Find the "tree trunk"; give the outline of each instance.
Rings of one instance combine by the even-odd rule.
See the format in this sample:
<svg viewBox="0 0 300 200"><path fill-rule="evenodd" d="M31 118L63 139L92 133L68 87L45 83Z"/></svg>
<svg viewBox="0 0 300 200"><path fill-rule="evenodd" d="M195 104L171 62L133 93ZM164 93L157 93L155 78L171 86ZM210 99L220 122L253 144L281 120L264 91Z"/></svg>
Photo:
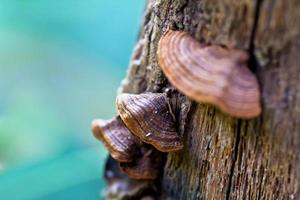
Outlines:
<svg viewBox="0 0 300 200"><path fill-rule="evenodd" d="M231 117L212 106L205 104L193 102L186 98L182 104L178 121L180 132L184 138L184 150L168 154L161 182L162 194L162 200L168 197L175 199L300 199L300 53L300 0L218 0L149 0L145 12L144 20L137 45L132 57L127 79L123 82L122 91L130 93L157 92L163 92L171 86L161 71L157 61L157 44L163 32L169 28L186 31L200 41L209 44L215 44L247 50L251 56L249 67L257 76L260 83L262 97L261 100L263 111L259 117L249 120L243 120ZM183 97L178 93L177 97Z"/></svg>

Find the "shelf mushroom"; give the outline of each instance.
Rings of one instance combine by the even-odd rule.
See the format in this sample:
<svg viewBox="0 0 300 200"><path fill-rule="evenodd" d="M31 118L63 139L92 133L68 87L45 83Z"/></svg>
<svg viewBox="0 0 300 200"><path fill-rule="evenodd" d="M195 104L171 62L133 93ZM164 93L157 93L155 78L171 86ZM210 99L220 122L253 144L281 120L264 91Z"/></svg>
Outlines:
<svg viewBox="0 0 300 200"><path fill-rule="evenodd" d="M161 167L164 161L164 155L160 152L157 150L150 146L144 146L143 149L144 152L140 158L135 159L135 161L128 163L120 163L120 167L123 172L127 174L130 178L136 179L151 180L156 179L161 171Z"/></svg>
<svg viewBox="0 0 300 200"><path fill-rule="evenodd" d="M103 142L113 158L120 162L131 162L136 156L139 152L139 148L142 146L142 142L128 130L122 121L119 116L118 116L110 120L105 120L97 119L93 120L92 125L92 129L94 136L102 142Z"/></svg>
<svg viewBox="0 0 300 200"><path fill-rule="evenodd" d="M152 145L160 151L165 152L175 151L181 149L183 146L182 139L179 135L176 129L176 123L169 104L167 100L166 94L155 93L131 94L127 94L126 93L118 95L116 102L118 111L121 118L127 127L133 134L139 138L144 142Z"/></svg>
<svg viewBox="0 0 300 200"><path fill-rule="evenodd" d="M169 30L165 33L159 41L157 54L160 67L170 82L181 92L197 102L209 103L218 107L224 112L236 117L249 118L257 116L261 113L259 84L254 74L247 68L248 54L242 50L225 48L217 45L207 46L202 45L195 39L186 32Z"/></svg>
<svg viewBox="0 0 300 200"><path fill-rule="evenodd" d="M110 120L105 120L97 119L93 120L92 125L92 129L93 133L97 139L104 143L110 154L112 158L119 162L120 168L129 177L133 179L146 180L151 180L156 179L161 169L162 164L164 160L164 154L155 149L151 146L143 143L140 139L132 134L124 124L120 117L118 116Z"/></svg>

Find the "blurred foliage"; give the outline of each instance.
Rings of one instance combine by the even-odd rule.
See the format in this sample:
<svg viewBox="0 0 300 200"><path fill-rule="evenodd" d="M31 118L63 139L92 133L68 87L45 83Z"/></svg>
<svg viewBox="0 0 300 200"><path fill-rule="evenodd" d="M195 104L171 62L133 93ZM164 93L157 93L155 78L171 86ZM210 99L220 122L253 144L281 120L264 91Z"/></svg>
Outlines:
<svg viewBox="0 0 300 200"><path fill-rule="evenodd" d="M121 80L125 75L127 66L137 33L144 2L139 0L126 1L82 0L39 1L35 0L0 0L0 199L18 200L35 199L98 199L104 184L100 179L105 158L106 152L101 144L94 139L90 131L90 122L95 117L110 118L115 114L114 106L116 91Z"/></svg>

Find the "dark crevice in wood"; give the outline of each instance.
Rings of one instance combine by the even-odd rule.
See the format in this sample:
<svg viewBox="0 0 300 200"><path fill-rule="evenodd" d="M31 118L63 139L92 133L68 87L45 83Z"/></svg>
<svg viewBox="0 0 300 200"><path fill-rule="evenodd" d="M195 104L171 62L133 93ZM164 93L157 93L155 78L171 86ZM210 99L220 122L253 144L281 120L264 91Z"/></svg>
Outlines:
<svg viewBox="0 0 300 200"><path fill-rule="evenodd" d="M258 188L258 195L257 199L261 199L262 191L262 185L263 179L263 175L261 174ZM262 168L259 170L264 170Z"/></svg>
<svg viewBox="0 0 300 200"><path fill-rule="evenodd" d="M249 62L250 70L254 72L256 71L257 62L254 55L255 45L255 39L260 13L261 5L263 1L264 0L257 0L256 2L254 15L254 19L250 38L249 51L250 57ZM228 187L226 193L226 200L232 199L231 198L232 187L234 176L234 169L235 169L238 156L240 138L243 131L241 129L242 120L239 119L237 123L236 134L235 136L236 138L233 155L232 165L230 169L229 180Z"/></svg>
<svg viewBox="0 0 300 200"><path fill-rule="evenodd" d="M254 18L251 35L250 38L249 50L250 58L249 62L250 70L253 72L257 71L256 70L257 62L255 58L254 52L255 48L255 38L258 26L258 24L260 13L261 7L263 0L257 0L256 3L255 7Z"/></svg>
<svg viewBox="0 0 300 200"><path fill-rule="evenodd" d="M235 137L236 139L234 149L232 163L230 170L230 173L228 179L229 180L227 189L226 194L226 200L227 200L231 199L230 194L231 194L232 182L234 178L234 171L238 155L238 152L240 140L240 135L242 131L241 128L242 120L238 119L237 122L236 132Z"/></svg>

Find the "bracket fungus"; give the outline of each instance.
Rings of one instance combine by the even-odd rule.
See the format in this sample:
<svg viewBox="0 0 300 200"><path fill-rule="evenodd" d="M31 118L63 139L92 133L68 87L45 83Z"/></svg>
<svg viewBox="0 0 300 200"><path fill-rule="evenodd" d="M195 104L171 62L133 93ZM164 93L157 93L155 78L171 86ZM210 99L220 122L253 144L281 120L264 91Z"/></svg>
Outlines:
<svg viewBox="0 0 300 200"><path fill-rule="evenodd" d="M179 135L176 129L175 118L171 110L166 94L149 93L145 93L137 95L133 94L128 94L120 94L117 98L116 105L117 103L117 109L121 118L130 131L144 142L152 145L160 151L165 152L175 151L181 149L183 146L182 139Z"/></svg>
<svg viewBox="0 0 300 200"><path fill-rule="evenodd" d="M134 179L138 179L149 180L156 179L159 175L162 164L164 161L164 157L162 153L152 147L145 146L142 148L142 152L143 150L142 156L129 163L120 163L120 167L123 172L127 174L130 178Z"/></svg>
<svg viewBox="0 0 300 200"><path fill-rule="evenodd" d="M131 162L139 152L139 149L142 144L142 142L128 130L122 121L119 116L118 116L110 120L105 120L97 119L93 120L92 125L92 130L96 138L103 142L113 158L121 162Z"/></svg>
<svg viewBox="0 0 300 200"><path fill-rule="evenodd" d="M260 102L260 95L258 82L254 74L247 68L248 54L242 50L226 48L214 45L210 46L206 46L202 45L195 39L186 32L178 31L167 31L160 40L158 46L158 59L160 67L168 79L178 90L192 99L198 102L210 103L218 107L223 111L235 117L249 118L254 117L259 115L261 111Z"/></svg>
<svg viewBox="0 0 300 200"><path fill-rule="evenodd" d="M104 177L106 180L107 184L107 188L105 192L106 194L106 199L140 199L144 197L149 195L149 193L155 195L157 194L155 185L153 181L154 180L138 180L129 178L127 175L122 172L119 166L119 163L109 156L107 160L106 161L104 172Z"/></svg>

